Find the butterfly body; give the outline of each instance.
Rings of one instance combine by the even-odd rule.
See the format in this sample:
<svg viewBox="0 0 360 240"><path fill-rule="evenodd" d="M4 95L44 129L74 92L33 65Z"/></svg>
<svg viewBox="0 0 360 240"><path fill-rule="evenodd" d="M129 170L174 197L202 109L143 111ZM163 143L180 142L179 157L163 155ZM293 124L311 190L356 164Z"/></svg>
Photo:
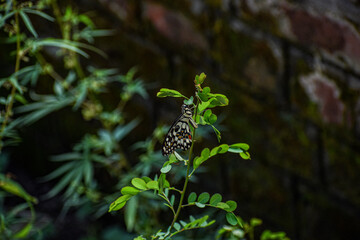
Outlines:
<svg viewBox="0 0 360 240"><path fill-rule="evenodd" d="M174 122L166 135L162 148L162 154L165 156L173 153L176 149L180 149L185 150L189 149L192 143L192 137L190 128L189 123L195 128L197 128L197 124L195 122L192 117L192 112L189 106L184 104L182 107L182 113Z"/></svg>

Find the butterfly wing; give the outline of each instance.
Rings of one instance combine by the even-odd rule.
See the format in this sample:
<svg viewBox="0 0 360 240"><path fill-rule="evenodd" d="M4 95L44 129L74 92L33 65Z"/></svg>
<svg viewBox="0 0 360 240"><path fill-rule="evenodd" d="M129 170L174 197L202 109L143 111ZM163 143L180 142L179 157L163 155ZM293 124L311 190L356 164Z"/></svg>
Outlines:
<svg viewBox="0 0 360 240"><path fill-rule="evenodd" d="M183 114L178 117L178 118L173 124L170 128L165 138L165 140L162 147L162 153L164 156L172 153L177 149L179 149L186 150L190 148L192 142L192 138L190 129L189 124L189 118L185 118Z"/></svg>

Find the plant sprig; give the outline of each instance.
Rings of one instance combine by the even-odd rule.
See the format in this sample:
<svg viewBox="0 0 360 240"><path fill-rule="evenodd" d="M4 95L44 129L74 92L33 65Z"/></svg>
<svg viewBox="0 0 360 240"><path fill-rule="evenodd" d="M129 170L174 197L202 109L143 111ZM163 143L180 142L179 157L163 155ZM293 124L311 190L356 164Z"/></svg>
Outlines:
<svg viewBox="0 0 360 240"><path fill-rule="evenodd" d="M133 186L124 186L121 191L122 195L110 205L109 212L119 210L125 206L127 201L136 195L144 191L152 190L158 196L165 201L165 205L170 208L174 215L171 223L166 232L159 231L152 239L169 239L176 234L188 230L207 227L213 224L215 220L207 222L208 216L205 216L199 219L191 218L189 223L185 223L181 219L179 224L178 221L181 210L185 207L190 207L195 206L200 208L211 207L223 210L227 213L226 218L229 224L243 228L243 223L240 217L236 216L234 212L237 206L236 202L230 200L223 203L221 194L214 194L211 198L209 193L204 192L197 196L195 192L188 194L188 203L184 203L187 187L190 179L199 167L212 157L228 152L237 153L244 159L250 159L249 149L249 145L244 143L226 144L222 144L211 149L207 148L203 149L200 155L193 157L193 151L196 141L193 141L188 154L188 159L184 159L176 152L170 155L168 161L165 162L160 170L161 173L158 179L152 179L148 177L137 178L133 178L131 182ZM204 73L196 76L194 82L196 91L194 96L188 98L176 90L162 88L157 94L158 97L166 97L185 98L184 103L193 105L195 109L193 117L198 125L208 125L212 127L219 142L221 138L220 132L213 124L217 121L217 117L210 108L229 105L229 100L224 94L211 93L211 89L208 87L201 88L206 76ZM186 167L186 172L183 186L181 190L172 187L166 179L166 174L170 173L173 164L179 162L183 162ZM180 198L175 212L174 203L175 196L173 195L169 198L169 190L174 190L180 193ZM194 140L196 137L196 128L192 128L192 134Z"/></svg>

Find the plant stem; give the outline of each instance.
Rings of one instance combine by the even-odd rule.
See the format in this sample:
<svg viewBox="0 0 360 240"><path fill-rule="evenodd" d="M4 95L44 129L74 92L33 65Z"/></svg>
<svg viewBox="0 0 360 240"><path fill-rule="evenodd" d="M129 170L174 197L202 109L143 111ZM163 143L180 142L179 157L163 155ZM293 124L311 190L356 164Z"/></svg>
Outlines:
<svg viewBox="0 0 360 240"><path fill-rule="evenodd" d="M177 220L181 210L183 201L186 191L188 182L190 178L189 173L190 172L191 158L193 150L194 142L195 141L194 139L190 148L188 162L187 167L186 176L184 184L183 189L181 192L181 195L178 207L172 223L169 230L172 228ZM198 99L196 104L194 116L196 118L199 101ZM194 128L192 138L195 139L195 136L196 128Z"/></svg>
<svg viewBox="0 0 360 240"><path fill-rule="evenodd" d="M20 29L19 18L16 4L17 4L15 0L13 2L13 8L15 12L15 29L17 38L16 39L16 53L17 51L16 57L15 68L14 73L18 72L20 67L21 52L20 51L21 46ZM0 153L3 146L1 143L2 137L3 139L3 134L8 121L12 113L12 109L14 101L16 91L16 87L13 83L12 85L9 104L7 105L5 114L4 119L1 126L0 135ZM16 75L13 76L16 78Z"/></svg>

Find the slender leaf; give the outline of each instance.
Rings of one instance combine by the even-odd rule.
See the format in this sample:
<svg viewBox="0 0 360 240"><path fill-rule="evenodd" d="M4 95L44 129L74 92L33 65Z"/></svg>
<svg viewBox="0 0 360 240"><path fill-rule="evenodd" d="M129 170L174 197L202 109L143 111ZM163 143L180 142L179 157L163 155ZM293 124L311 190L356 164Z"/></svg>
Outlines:
<svg viewBox="0 0 360 240"><path fill-rule="evenodd" d="M25 24L25 25L27 28L32 34L35 38L38 38L38 35L35 30L30 20L24 11L20 10L19 9L19 13Z"/></svg>
<svg viewBox="0 0 360 240"><path fill-rule="evenodd" d="M183 95L179 92L175 90L165 88L161 88L159 92L157 93L157 97L182 97L188 99L188 98Z"/></svg>
<svg viewBox="0 0 360 240"><path fill-rule="evenodd" d="M140 120L139 119L135 119L125 125L119 125L114 131L114 137L116 141L120 141L128 134L139 124Z"/></svg>
<svg viewBox="0 0 360 240"><path fill-rule="evenodd" d="M89 57L89 55L78 47L79 44L78 43L66 40L58 39L49 38L45 39L39 40L33 42L33 49L35 50L39 47L46 46L50 46L55 47L69 49L67 50L73 51L87 58Z"/></svg>
<svg viewBox="0 0 360 240"><path fill-rule="evenodd" d="M138 201L136 197L133 197L127 201L127 203L124 214L125 215L124 217L126 225L127 231L129 232L133 231L136 221L136 215L138 207Z"/></svg>
<svg viewBox="0 0 360 240"><path fill-rule="evenodd" d="M54 20L54 18L50 16L43 12L36 10L25 8L21 10L24 12L25 12L37 15L48 20L49 21L53 22Z"/></svg>

